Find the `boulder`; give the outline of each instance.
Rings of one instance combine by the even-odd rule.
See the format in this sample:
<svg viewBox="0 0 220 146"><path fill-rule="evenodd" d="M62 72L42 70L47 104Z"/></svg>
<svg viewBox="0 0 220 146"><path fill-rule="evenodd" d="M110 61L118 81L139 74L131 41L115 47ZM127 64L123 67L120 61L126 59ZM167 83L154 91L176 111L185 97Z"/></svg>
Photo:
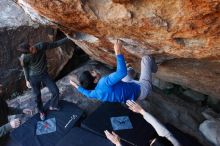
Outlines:
<svg viewBox="0 0 220 146"><path fill-rule="evenodd" d="M201 124L199 127L199 129L206 138L216 146L220 146L220 119L215 119L211 120L207 120L202 123Z"/></svg>
<svg viewBox="0 0 220 146"><path fill-rule="evenodd" d="M220 113L220 101L217 97L217 99L214 97L208 96L207 104L208 106L213 108L216 112Z"/></svg>
<svg viewBox="0 0 220 146"><path fill-rule="evenodd" d="M206 108L202 113L202 114L205 118L205 119L209 120L213 120L214 119L220 118L220 113L218 113L214 112L211 108Z"/></svg>
<svg viewBox="0 0 220 146"><path fill-rule="evenodd" d="M207 97L205 95L195 91L188 89L187 90L183 92L183 95L187 96L193 100L194 101L202 102L203 101L207 99Z"/></svg>
<svg viewBox="0 0 220 146"><path fill-rule="evenodd" d="M159 79L159 78L154 77L152 83L152 84L162 90L172 89L174 86L173 84Z"/></svg>
<svg viewBox="0 0 220 146"><path fill-rule="evenodd" d="M3 28L11 29L9 28L16 28L20 26L31 26L36 25L37 28L37 23L34 23L29 16L24 13L23 9L21 9L19 5L17 5L14 1L6 0L1 0L0 10L1 8L0 15L1 15L0 20L0 26L1 30Z"/></svg>
<svg viewBox="0 0 220 146"><path fill-rule="evenodd" d="M193 89L193 90L213 97L218 100L220 99L219 93L220 91L220 85L219 87L220 79L220 63L216 62L206 62L205 60L185 59L175 59L163 63L161 64L157 73L156 76L157 77L164 80L165 81L170 82L184 86Z"/></svg>
<svg viewBox="0 0 220 146"><path fill-rule="evenodd" d="M220 41L219 37L220 19L220 2L216 1L196 0L198 1L184 0L171 0L167 1L143 0L136 1L132 0L90 0L86 1L82 0L66 1L36 0L38 1L28 0L18 0L17 3L35 20L41 23L54 26L59 28L67 34L71 36L74 42L93 58L109 65L115 66L115 61L113 47L113 43L117 37L124 41L125 48L124 53L127 60L139 71L139 62L142 56L148 54L152 54L156 56L157 62L170 61L165 65L161 65L160 69L157 77L166 81L186 86L204 94L212 96L219 99L220 90L218 86L220 82L219 69L220 52L219 45ZM73 36L77 32L77 39Z"/></svg>

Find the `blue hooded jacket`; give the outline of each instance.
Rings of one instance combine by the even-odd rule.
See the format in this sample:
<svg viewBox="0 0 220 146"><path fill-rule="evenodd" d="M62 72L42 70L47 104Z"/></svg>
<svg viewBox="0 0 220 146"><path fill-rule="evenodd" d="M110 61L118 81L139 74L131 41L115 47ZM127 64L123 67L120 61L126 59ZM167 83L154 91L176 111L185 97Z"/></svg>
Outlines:
<svg viewBox="0 0 220 146"><path fill-rule="evenodd" d="M127 70L124 57L122 54L116 56L117 62L117 68L116 72L114 72L107 76L102 77L99 81L95 89L96 90L87 90L82 87L78 87L78 91L84 95L90 98L97 99L102 101L115 102L126 102L126 100L136 100L140 95L141 90L140 89L140 85L130 82L125 82L121 81L127 74Z"/></svg>

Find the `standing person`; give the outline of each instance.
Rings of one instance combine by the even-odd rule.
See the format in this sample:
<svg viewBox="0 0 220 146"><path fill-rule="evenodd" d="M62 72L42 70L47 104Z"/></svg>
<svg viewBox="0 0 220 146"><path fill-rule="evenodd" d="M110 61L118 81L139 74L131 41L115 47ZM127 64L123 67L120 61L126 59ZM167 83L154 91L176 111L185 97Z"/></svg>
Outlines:
<svg viewBox="0 0 220 146"><path fill-rule="evenodd" d="M154 138L154 139L149 142L148 142L150 146L180 146L180 144L178 141L166 127L162 124L153 116L149 113L145 111L144 110L140 105L133 101L129 100L125 103L128 105L129 109L133 111L134 112L141 114L146 121L153 126L153 127L156 131L159 136ZM113 132L111 134L108 130L104 131L105 134L108 139L117 146L122 146L119 136Z"/></svg>
<svg viewBox="0 0 220 146"><path fill-rule="evenodd" d="M146 98L150 93L152 89L151 85L152 79L152 72L156 72L157 71L157 67L155 63L153 58L149 56L146 56L142 57L141 66L141 75L139 81L125 82L121 81L127 74L127 70L124 57L121 50L122 50L122 43L120 40L116 40L118 41L114 44L114 48L117 62L117 70L109 75L105 76L101 78L100 74L97 73L93 71L92 72L88 71L85 71L80 75L79 80L81 86L78 85L74 82L70 80L70 82L74 87L78 89L79 92L88 97L91 98L97 99L102 101L117 102L126 102L126 100L135 100L139 99L140 100Z"/></svg>
<svg viewBox="0 0 220 146"><path fill-rule="evenodd" d="M59 110L58 102L59 98L59 90L56 84L55 83L48 74L47 69L47 65L46 50L50 49L55 48L67 42L69 38L64 38L60 40L55 42L50 43L48 42L40 42L32 46L31 47L28 43L24 43L20 45L18 49L22 54L20 58L20 61L24 71L26 82L27 87L32 88L32 91L35 97L37 102L37 106L40 114L40 120L44 120L46 115L44 109L43 111L43 106L41 96L41 83L44 83L49 89L52 94L52 98L51 98L49 110Z"/></svg>
<svg viewBox="0 0 220 146"><path fill-rule="evenodd" d="M20 126L20 120L18 118L10 121L9 123L8 120L8 115L19 114L23 113L26 114L32 115L32 110L28 109L22 109L24 110L19 109L11 108L13 107L8 107L7 103L4 101L3 94L3 87L0 83L0 145L2 146L6 143L8 136L8 134L11 130Z"/></svg>

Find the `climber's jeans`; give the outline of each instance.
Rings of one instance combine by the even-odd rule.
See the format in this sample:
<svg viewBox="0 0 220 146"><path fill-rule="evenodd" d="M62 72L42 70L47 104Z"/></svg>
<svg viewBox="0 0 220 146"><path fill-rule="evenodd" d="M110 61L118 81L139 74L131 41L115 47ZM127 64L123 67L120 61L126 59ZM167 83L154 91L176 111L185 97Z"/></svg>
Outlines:
<svg viewBox="0 0 220 146"><path fill-rule="evenodd" d="M139 98L138 96L138 100L142 100L144 99L151 93L152 89L152 65L154 64L153 60L154 61L150 56L143 56L141 62L141 72L139 81L137 81L127 76L124 78L123 79L124 82L133 82L139 85L140 85L141 92Z"/></svg>
<svg viewBox="0 0 220 146"><path fill-rule="evenodd" d="M140 77L138 83L140 85L141 89L141 93L138 99L141 100L145 98L151 93L152 89L152 63L153 65L152 61L153 61L151 57L149 56L143 56L141 62L141 72Z"/></svg>
<svg viewBox="0 0 220 146"><path fill-rule="evenodd" d="M39 111L40 112L44 112L43 107L43 105L41 97L41 83L42 83L47 86L49 90L52 94L52 97L50 101L50 106L56 108L58 107L59 95L59 90L56 84L55 83L50 77L46 71L45 73L43 73L39 75L34 76L30 76L30 83L32 88L32 92L35 98L37 103L37 107Z"/></svg>

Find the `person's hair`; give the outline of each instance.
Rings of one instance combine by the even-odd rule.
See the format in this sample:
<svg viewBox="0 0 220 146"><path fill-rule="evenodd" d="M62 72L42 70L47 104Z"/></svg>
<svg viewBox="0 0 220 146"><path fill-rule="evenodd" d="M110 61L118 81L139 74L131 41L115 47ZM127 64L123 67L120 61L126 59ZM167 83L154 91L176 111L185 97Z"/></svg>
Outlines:
<svg viewBox="0 0 220 146"><path fill-rule="evenodd" d="M89 90L93 90L96 86L95 82L94 84L95 77L93 77L89 71L85 71L80 75L79 80L79 81L82 87Z"/></svg>
<svg viewBox="0 0 220 146"><path fill-rule="evenodd" d="M154 143L150 146L173 146L173 145L167 138L158 136L157 138L156 136Z"/></svg>
<svg viewBox="0 0 220 146"><path fill-rule="evenodd" d="M30 46L29 43L25 42L23 43L21 43L18 48L17 50L23 53L28 53L29 51Z"/></svg>

